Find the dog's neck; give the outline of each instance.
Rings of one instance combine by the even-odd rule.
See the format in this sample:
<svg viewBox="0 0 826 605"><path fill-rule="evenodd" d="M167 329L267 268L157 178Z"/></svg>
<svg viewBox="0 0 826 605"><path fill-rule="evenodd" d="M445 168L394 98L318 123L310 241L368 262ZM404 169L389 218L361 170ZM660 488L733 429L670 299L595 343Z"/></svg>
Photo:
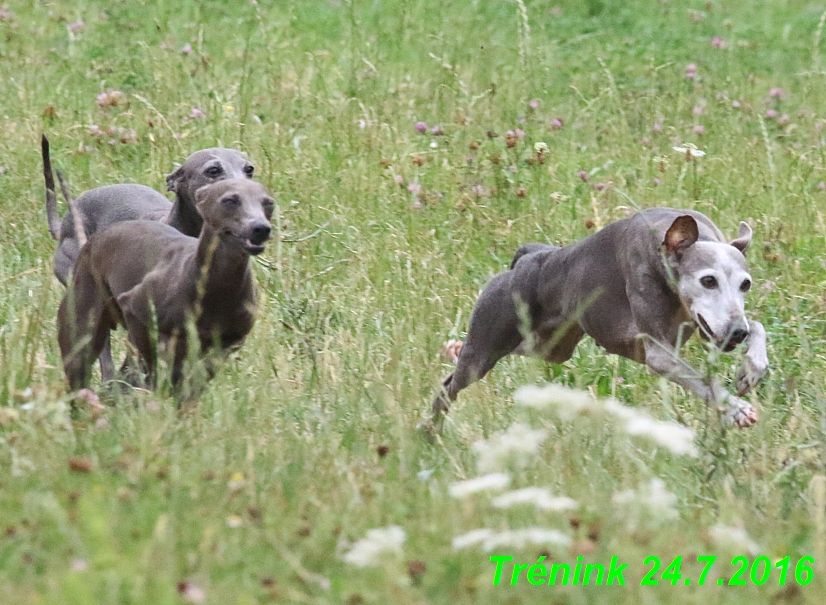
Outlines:
<svg viewBox="0 0 826 605"><path fill-rule="evenodd" d="M198 273L206 281L202 282L205 297L215 293L231 298L245 295L245 286L250 282L249 255L237 246L221 238L219 232L205 222L201 231L195 262Z"/></svg>
<svg viewBox="0 0 826 605"><path fill-rule="evenodd" d="M170 211L166 223L183 233L192 237L198 237L201 231L203 224L203 219L195 207L194 203L185 201L180 194L176 194L176 198L172 208Z"/></svg>

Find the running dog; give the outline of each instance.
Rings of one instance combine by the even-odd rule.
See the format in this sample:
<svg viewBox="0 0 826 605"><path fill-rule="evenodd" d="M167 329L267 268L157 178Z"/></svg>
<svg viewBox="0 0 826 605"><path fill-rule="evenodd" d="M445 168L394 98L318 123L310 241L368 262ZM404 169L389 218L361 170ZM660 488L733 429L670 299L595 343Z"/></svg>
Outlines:
<svg viewBox="0 0 826 605"><path fill-rule="evenodd" d="M757 422L757 410L741 398L762 379L768 368L765 331L761 323L745 318L744 299L752 284L744 254L752 240L752 229L741 221L737 239L728 242L710 219L698 212L659 208L646 210L614 223L582 241L562 247L534 243L521 246L508 270L495 276L481 294L473 312L467 337L458 355L456 370L445 380L432 405L431 417L422 426L428 434L441 431L448 408L460 391L486 375L502 357L511 354L530 355L556 364L569 360L582 337L588 335L607 351L647 365L652 372L670 379L721 410L732 425L745 428ZM706 380L700 372L678 357L677 349L698 327L700 335L728 353L748 339L744 362L736 377L737 396L727 391L716 380Z"/></svg>

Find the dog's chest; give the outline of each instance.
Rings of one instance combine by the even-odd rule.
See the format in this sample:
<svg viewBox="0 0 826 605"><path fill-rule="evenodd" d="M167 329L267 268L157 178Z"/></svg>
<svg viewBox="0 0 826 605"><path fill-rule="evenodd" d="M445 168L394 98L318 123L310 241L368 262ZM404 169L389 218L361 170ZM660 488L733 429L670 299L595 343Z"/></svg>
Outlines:
<svg viewBox="0 0 826 605"><path fill-rule="evenodd" d="M202 347L207 348L218 346L222 348L227 348L241 343L250 331L254 322L254 315L251 302L249 305L235 305L231 307L204 308L200 318L197 322L197 326Z"/></svg>

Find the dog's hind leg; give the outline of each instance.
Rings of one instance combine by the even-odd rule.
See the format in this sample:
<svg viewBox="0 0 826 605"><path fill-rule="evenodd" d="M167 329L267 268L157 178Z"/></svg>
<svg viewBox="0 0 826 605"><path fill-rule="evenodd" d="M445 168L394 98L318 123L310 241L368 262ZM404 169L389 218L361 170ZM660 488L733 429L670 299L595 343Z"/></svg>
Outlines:
<svg viewBox="0 0 826 605"><path fill-rule="evenodd" d="M520 317L510 284L510 272L505 272L496 276L481 294L473 313L466 341L460 352L456 370L445 380L433 402L430 419L424 423L422 428L429 433L441 432L445 416L449 410L450 403L455 400L459 392L468 386L484 377L496 364L500 359L514 351L523 340L519 327Z"/></svg>
<svg viewBox="0 0 826 605"><path fill-rule="evenodd" d="M100 364L101 376L101 383L110 382L115 379L115 370L112 355L110 334L108 332L105 337L104 341L98 360Z"/></svg>
<svg viewBox="0 0 826 605"><path fill-rule="evenodd" d="M107 313L104 291L95 282L91 274L85 273L77 277L61 303L58 312L58 338L65 372L71 391L89 386L91 367L103 348L112 326Z"/></svg>

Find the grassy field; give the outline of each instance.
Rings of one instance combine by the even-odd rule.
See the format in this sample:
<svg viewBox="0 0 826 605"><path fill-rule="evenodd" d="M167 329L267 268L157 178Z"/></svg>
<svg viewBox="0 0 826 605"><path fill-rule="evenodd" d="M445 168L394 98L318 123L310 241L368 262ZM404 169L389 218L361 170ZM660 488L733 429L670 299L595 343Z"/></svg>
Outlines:
<svg viewBox="0 0 826 605"><path fill-rule="evenodd" d="M12 1L0 11L0 544L0 602L5 604L498 603L821 603L826 581L826 105L823 4L791 0L709 2L589 0L333 0L226 2ZM277 200L277 237L255 265L261 296L258 320L244 347L209 385L196 408L179 414L173 398L142 393L122 398L102 417L70 412L55 334L55 314L63 289L53 276L38 142L41 131L51 137L53 162L67 173L74 192L125 180L164 189L164 177L193 150L220 145L246 150ZM700 209L733 237L741 219L756 230L749 256L755 285L746 307L768 329L771 372L749 400L759 408L761 422L749 431L728 430L698 399L585 341L571 361L556 367L520 358L505 359L485 380L462 393L439 443L428 445L415 430L450 365L439 353L445 340L463 337L478 292L524 241L571 242L638 208L661 206ZM661 420L675 420L695 430L697 457L679 455L649 440L629 436L612 417L596 414L572 418L514 403L518 387L551 382L608 396ZM552 562L628 563L624 587L506 585L494 586L491 554L513 556L516 563ZM570 511L494 507L494 490L453 498L450 486L490 470L509 472L511 489L539 486L577 501ZM734 574L736 555L817 559L811 584L778 586L777 569L765 585L716 586ZM453 539L482 528L514 540L528 527L556 530L567 544L454 548ZM667 563L680 554L693 585L639 586L648 555ZM742 353L717 357L693 341L685 353L698 368L732 378ZM376 564L367 566L369 530L392 527ZM699 587L697 555L719 555L706 586ZM693 163L671 149L688 141L708 153ZM489 452L515 441L524 451L491 463ZM122 91L114 107L98 95Z"/></svg>

